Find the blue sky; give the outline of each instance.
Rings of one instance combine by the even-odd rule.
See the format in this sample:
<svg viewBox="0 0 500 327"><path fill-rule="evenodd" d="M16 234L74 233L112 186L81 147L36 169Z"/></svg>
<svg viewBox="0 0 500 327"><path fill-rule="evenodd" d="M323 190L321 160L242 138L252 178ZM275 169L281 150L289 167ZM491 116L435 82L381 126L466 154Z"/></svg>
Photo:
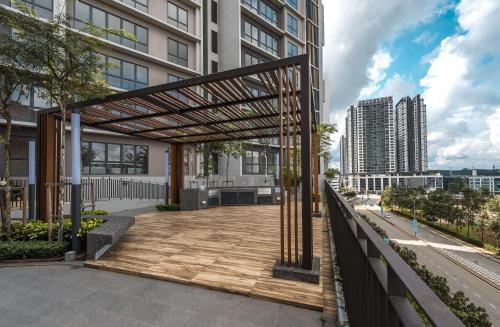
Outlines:
<svg viewBox="0 0 500 327"><path fill-rule="evenodd" d="M381 96L393 96L394 104L403 96L421 93L427 106L429 162L429 169L438 169L500 166L500 18L500 0L324 0L325 12L325 36L324 59L329 64L324 66L326 106L331 122L337 124L340 132L333 138L337 141L332 150L334 160L339 158L338 140L344 131L345 109L360 99Z"/></svg>
<svg viewBox="0 0 500 327"><path fill-rule="evenodd" d="M417 87L417 92L421 93L425 90L417 82L426 75L429 63L422 62L425 57L438 47L442 40L454 34L458 28L457 17L452 7L444 13L427 22L406 30L398 35L395 40L382 43L381 47L387 49L393 58L393 61L386 71L387 76L391 76L397 74L404 76L411 81L416 83Z"/></svg>

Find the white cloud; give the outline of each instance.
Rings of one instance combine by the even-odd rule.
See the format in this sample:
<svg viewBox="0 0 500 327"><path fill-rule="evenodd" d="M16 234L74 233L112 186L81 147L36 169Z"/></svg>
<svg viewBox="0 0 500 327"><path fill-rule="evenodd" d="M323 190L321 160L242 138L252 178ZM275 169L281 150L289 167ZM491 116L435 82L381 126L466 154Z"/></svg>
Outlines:
<svg viewBox="0 0 500 327"><path fill-rule="evenodd" d="M500 44L500 2L493 0L461 0L456 9L460 32L443 40L429 60L430 66L426 75L419 84L426 89L423 95L427 105L428 117L430 168L439 168L488 167L500 161Z"/></svg>
<svg viewBox="0 0 500 327"><path fill-rule="evenodd" d="M413 82L404 76L397 74L392 75L385 83L384 87L378 92L378 96L393 96L394 105L402 98L405 96L412 96L416 94L417 85Z"/></svg>
<svg viewBox="0 0 500 327"><path fill-rule="evenodd" d="M371 65L367 69L367 75L369 79L369 83L360 91L360 97L366 97L370 96L374 94L378 91L380 87L379 83L383 81L386 77L386 69L389 68L393 60L391 56L387 50L382 49L373 54Z"/></svg>
<svg viewBox="0 0 500 327"><path fill-rule="evenodd" d="M323 2L325 7L325 28L324 69L325 83L327 87L325 91L329 100L327 104L330 114L331 122L338 123L340 132L334 136L337 141L344 130L345 109L357 101L362 89L370 85L373 75L369 76L367 68L372 67L374 57L380 50L380 45L385 41L389 41L402 31L415 26L431 19L440 13L442 8L450 4L451 0L402 0L398 1L388 0L328 0Z"/></svg>
<svg viewBox="0 0 500 327"><path fill-rule="evenodd" d="M437 37L437 35L429 32L430 31L424 31L413 39L413 42L420 45L428 45L434 41Z"/></svg>

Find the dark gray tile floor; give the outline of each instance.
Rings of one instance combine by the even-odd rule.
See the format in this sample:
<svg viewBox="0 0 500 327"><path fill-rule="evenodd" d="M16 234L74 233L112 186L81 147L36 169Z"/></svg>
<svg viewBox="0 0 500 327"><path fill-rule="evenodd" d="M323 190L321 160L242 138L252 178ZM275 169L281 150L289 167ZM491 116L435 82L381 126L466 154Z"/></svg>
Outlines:
<svg viewBox="0 0 500 327"><path fill-rule="evenodd" d="M85 268L77 264L58 264L54 265L11 267L0 267L0 327L35 326L45 327L74 326L124 327L129 326L204 326L260 327L267 326L300 326L309 327L322 326L321 313L300 308L252 298L190 286Z"/></svg>

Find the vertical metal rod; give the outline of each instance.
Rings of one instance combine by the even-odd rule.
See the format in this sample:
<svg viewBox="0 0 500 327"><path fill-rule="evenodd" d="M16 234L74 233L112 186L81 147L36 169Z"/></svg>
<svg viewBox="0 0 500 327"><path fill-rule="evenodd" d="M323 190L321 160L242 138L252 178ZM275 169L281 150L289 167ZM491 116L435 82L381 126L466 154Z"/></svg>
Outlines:
<svg viewBox="0 0 500 327"><path fill-rule="evenodd" d="M279 99L278 103L279 117L278 116L279 122L279 170L280 192L280 225L281 259L281 264L285 263L284 262L284 200L283 165L283 110L282 105L283 101L282 90L282 71L281 66L278 73L279 81Z"/></svg>
<svg viewBox="0 0 500 327"><path fill-rule="evenodd" d="M36 191L35 193L36 185L36 145L35 140L29 140L29 164L28 185L29 183L28 190L28 198L29 202L28 206L29 210L29 214L28 215L29 219L35 219L35 201Z"/></svg>
<svg viewBox="0 0 500 327"><path fill-rule="evenodd" d="M91 184L91 190L92 210L94 212L96 208L96 186L93 181Z"/></svg>
<svg viewBox="0 0 500 327"><path fill-rule="evenodd" d="M169 158L169 152L167 151L166 150L164 154L165 168L165 185L166 189L165 198L165 204L168 205L169 201L169 165L170 167Z"/></svg>
<svg viewBox="0 0 500 327"><path fill-rule="evenodd" d="M296 81L296 67L294 63L292 71L292 93L293 101L292 105L293 137L293 159L294 181L294 241L295 247L294 251L295 255L295 262L298 266L298 187L297 178L298 170L297 163L298 165L297 154L297 114Z"/></svg>
<svg viewBox="0 0 500 327"><path fill-rule="evenodd" d="M78 232L80 228L81 210L81 159L80 118L80 112L78 109L71 112L71 141L72 155L71 160L72 174L71 182L72 180L71 191L71 214L72 226L71 249L79 253L81 249L80 240L78 236Z"/></svg>
<svg viewBox="0 0 500 327"><path fill-rule="evenodd" d="M46 218L48 229L48 241L51 241L52 237L52 188L49 184L46 187L46 214Z"/></svg>
<svg viewBox="0 0 500 327"><path fill-rule="evenodd" d="M288 94L289 90L288 76L289 74L288 66L285 66L285 93L286 91L285 100L286 100L285 109L286 118L285 122L286 126L286 167L287 181L286 185L287 189L287 236L288 258L288 264L292 263L291 262L291 191L290 160L290 109L290 99Z"/></svg>
<svg viewBox="0 0 500 327"><path fill-rule="evenodd" d="M310 69L308 56L304 56L301 60L300 66L301 92L300 96L301 112L301 143L302 149L301 153L302 185L302 241L303 255L302 268L312 270L313 251L312 228L312 205L311 166L311 98Z"/></svg>

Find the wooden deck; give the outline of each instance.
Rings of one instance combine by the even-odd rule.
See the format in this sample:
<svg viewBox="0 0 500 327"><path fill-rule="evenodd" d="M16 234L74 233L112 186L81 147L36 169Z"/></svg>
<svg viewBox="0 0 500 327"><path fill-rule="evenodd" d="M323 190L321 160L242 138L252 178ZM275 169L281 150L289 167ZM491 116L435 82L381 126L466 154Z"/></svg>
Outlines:
<svg viewBox="0 0 500 327"><path fill-rule="evenodd" d="M249 206L221 207L204 210L187 212L158 212L137 216L135 224L106 258L98 261L85 261L86 266L211 288L320 310L328 309L330 313L334 310L331 268L328 243L328 230L325 234L323 218L313 218L314 254L321 257L321 276L319 285L272 278L272 267L280 252L279 231L279 206Z"/></svg>

